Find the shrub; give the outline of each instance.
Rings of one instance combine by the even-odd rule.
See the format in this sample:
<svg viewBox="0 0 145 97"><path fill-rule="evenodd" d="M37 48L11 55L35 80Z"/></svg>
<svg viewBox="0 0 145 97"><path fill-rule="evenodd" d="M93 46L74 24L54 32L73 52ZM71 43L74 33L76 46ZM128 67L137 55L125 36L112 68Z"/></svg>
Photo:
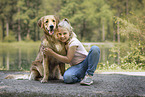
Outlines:
<svg viewBox="0 0 145 97"><path fill-rule="evenodd" d="M128 43L124 43L127 45L126 47L118 45L116 45L116 46L112 48L112 52L115 52L113 53L115 54L110 56L115 56L119 55L120 63L121 68L124 69L131 69L136 70L145 69L145 42L144 44L145 38L145 34L144 27L145 23L143 22L144 20L144 18L133 17L135 18L128 20L127 20L119 18L118 19L119 23L120 21L120 31L121 35L122 35L127 38L128 38ZM132 22L129 21L134 21ZM135 21L136 20L138 21Z"/></svg>
<svg viewBox="0 0 145 97"><path fill-rule="evenodd" d="M4 39L4 42L15 42L16 41L15 36L11 35L8 36L7 35Z"/></svg>

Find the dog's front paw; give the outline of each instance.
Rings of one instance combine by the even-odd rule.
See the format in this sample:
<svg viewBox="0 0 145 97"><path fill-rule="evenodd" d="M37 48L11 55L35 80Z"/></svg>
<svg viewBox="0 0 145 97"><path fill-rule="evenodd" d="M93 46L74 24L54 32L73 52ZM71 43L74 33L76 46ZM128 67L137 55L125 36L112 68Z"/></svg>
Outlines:
<svg viewBox="0 0 145 97"><path fill-rule="evenodd" d="M41 83L47 83L48 81L48 80L43 78L41 81Z"/></svg>

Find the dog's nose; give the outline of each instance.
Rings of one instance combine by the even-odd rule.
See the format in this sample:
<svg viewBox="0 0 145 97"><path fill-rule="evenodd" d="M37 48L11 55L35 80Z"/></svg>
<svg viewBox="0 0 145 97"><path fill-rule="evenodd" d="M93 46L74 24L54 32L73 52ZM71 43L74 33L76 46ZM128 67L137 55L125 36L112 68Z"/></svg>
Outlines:
<svg viewBox="0 0 145 97"><path fill-rule="evenodd" d="M53 29L55 27L52 25L50 25L50 29Z"/></svg>

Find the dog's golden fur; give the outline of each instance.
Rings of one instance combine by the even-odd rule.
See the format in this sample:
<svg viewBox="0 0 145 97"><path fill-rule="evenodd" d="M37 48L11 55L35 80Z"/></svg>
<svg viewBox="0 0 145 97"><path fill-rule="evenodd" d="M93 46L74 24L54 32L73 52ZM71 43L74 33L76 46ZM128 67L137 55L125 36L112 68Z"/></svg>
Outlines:
<svg viewBox="0 0 145 97"><path fill-rule="evenodd" d="M44 30L44 34L41 40L41 44L38 55L37 54L36 62L35 60L32 64L31 71L29 79L32 80L36 80L38 78L43 77L41 81L43 84L43 82L47 82L49 78L50 79L59 79L60 73L61 71L61 75L63 75L65 71L65 64L59 61L53 57L51 56L46 56L42 51L42 47L47 47L47 46L53 50L57 53L62 55L66 55L66 52L64 43L60 42L57 38L56 31L57 33L57 24L59 23L59 19L57 18L53 15L49 15L42 17L38 22L39 27L40 27ZM42 60L42 65L41 63Z"/></svg>

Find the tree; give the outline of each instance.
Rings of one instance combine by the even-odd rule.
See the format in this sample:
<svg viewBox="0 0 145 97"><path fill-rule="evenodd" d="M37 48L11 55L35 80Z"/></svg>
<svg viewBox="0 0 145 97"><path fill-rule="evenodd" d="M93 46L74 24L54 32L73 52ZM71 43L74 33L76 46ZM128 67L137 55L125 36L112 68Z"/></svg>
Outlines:
<svg viewBox="0 0 145 97"><path fill-rule="evenodd" d="M75 33L77 34L78 38L82 41L90 41L94 42L99 41L117 41L124 42L128 41L126 38L120 35L120 22L114 22L116 18L113 16L126 19L132 17L131 13L133 13L139 16L144 16L145 12L145 1L143 0L90 0L92 1L86 0L34 0L0 0L0 22L1 30L0 34L2 42L7 36L8 36L12 35L15 39L15 35L17 35L16 37L18 41L25 40L33 40L35 41L40 40L40 37L43 33L43 31L38 29L40 28L37 26L37 22L42 16L49 15L55 15L59 16L61 20L64 18L68 18L71 23Z"/></svg>
<svg viewBox="0 0 145 97"><path fill-rule="evenodd" d="M127 19L117 18L117 21L121 22L120 23L120 30L121 36L126 37L128 39L128 43L126 43L126 46L116 45L118 46L114 47L121 50L119 51L123 53L120 53L120 58L121 62L120 60L123 69L135 69L144 68L145 64L145 45L144 40L145 42L145 35L144 28L145 22L144 24L145 18L143 17L133 16L130 18L128 17Z"/></svg>
<svg viewBox="0 0 145 97"><path fill-rule="evenodd" d="M24 0L18 0L17 3L16 8L17 6L17 13L13 16L15 17L13 17L15 21L18 21L18 28L17 32L18 30L17 36L17 40L20 41L21 41L21 27L22 23L20 22L24 19L22 18L26 15L23 14L27 9L25 5L25 4Z"/></svg>
<svg viewBox="0 0 145 97"><path fill-rule="evenodd" d="M16 2L16 0L11 0L13 1L7 0L1 0L0 3L0 7L1 5L0 10L0 16L2 23L2 41L3 41L5 36L9 36L9 30L10 26L9 28L10 23L12 23L11 19L14 12L14 7L13 7ZM4 28L5 25L5 21L6 23L6 35L5 32L5 26Z"/></svg>
<svg viewBox="0 0 145 97"><path fill-rule="evenodd" d="M101 29L102 27L102 32L105 32L101 35L103 35L104 40L105 38L105 33L107 27L108 26L104 24L108 22L107 21L111 20L112 15L113 15L109 7L110 6L106 4L104 0L90 0L92 1L86 0L72 0L68 1L66 0L66 1L60 12L60 16L63 18L67 17L71 22L71 23L75 29L74 29L77 34L81 40L92 41L97 41L97 40L101 41L102 38L100 38L101 32L100 28ZM63 0L64 3L65 0Z"/></svg>

